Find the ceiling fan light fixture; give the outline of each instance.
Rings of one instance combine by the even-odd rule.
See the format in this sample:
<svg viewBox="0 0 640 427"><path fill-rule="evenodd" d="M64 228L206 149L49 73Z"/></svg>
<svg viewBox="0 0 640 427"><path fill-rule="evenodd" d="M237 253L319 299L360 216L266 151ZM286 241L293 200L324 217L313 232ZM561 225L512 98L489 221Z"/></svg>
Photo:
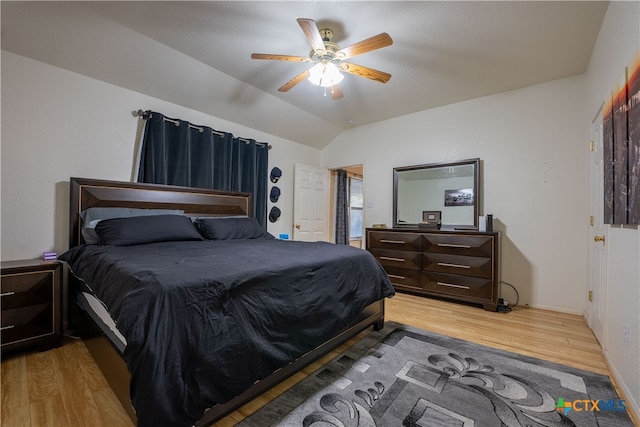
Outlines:
<svg viewBox="0 0 640 427"><path fill-rule="evenodd" d="M329 29L318 29L315 21L307 18L298 18L297 21L311 47L308 57L291 55L251 53L251 59L289 61L311 63L311 68L303 71L278 88L278 92L286 92L303 81L307 79L313 84L324 88L325 97L329 87L332 99L337 100L342 98L343 94L339 84L344 78L343 71L347 73L382 83L387 83L392 76L388 73L344 61L356 56L391 45L393 41L387 33L381 33L377 35L360 41L343 49L331 41L334 33Z"/></svg>
<svg viewBox="0 0 640 427"><path fill-rule="evenodd" d="M309 75L308 80L315 85L322 87L330 87L339 84L344 78L344 76L336 65L330 62L325 63L323 62L319 62L309 70Z"/></svg>

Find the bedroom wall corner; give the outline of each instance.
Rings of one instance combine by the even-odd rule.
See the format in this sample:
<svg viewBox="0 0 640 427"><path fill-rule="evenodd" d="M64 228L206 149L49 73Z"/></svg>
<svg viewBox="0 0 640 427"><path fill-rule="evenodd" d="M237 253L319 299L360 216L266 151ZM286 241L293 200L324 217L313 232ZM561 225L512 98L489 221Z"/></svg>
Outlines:
<svg viewBox="0 0 640 427"><path fill-rule="evenodd" d="M177 117L271 144L269 167L278 166L284 173L278 184L283 194L277 203L283 214L277 222L268 226L270 233L290 232L293 208L293 167L295 163L320 165L320 151L315 149L197 111L2 50L1 55L2 114L1 199L1 260L11 260L41 257L43 251L55 250L60 254L68 248L69 180L71 176L100 179L130 181L133 174L137 140L140 136L140 121L131 114L139 109L149 109L162 112L170 117Z"/></svg>
<svg viewBox="0 0 640 427"><path fill-rule="evenodd" d="M584 138L584 74L425 111L345 131L322 151L323 167L331 168L344 164L363 164L365 171L365 226L377 223L392 224L392 171L394 167L475 158L481 158L482 214L492 213L502 235L502 280L517 286L521 304L582 315L586 278L586 255L583 249L587 231L586 212L587 201ZM503 293L511 300L515 297L507 286L502 286Z"/></svg>

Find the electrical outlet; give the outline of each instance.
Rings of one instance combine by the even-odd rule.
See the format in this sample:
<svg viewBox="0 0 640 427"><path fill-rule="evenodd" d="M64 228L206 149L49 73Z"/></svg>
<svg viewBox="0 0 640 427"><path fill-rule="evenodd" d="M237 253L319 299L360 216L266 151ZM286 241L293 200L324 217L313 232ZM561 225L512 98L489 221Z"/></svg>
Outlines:
<svg viewBox="0 0 640 427"><path fill-rule="evenodd" d="M630 346L630 332L629 327L627 324L623 324L623 333L625 344L628 346Z"/></svg>

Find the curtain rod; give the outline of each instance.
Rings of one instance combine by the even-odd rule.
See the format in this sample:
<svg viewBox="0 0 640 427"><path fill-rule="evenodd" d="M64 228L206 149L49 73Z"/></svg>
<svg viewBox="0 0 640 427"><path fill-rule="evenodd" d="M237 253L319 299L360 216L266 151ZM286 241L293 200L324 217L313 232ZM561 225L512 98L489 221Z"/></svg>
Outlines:
<svg viewBox="0 0 640 427"><path fill-rule="evenodd" d="M134 112L134 116L140 117L145 120L148 118L148 114L141 109ZM205 131L203 127L199 127L189 123L189 127L193 129L199 130L201 132ZM167 118L168 117L163 117L163 120L179 125L179 121ZM267 146L269 150L273 147L266 143L255 141L256 145ZM211 132L219 136L225 136L225 133L216 131L213 129L211 129ZM244 142L248 144L252 142L250 141L252 140L239 137L237 139Z"/></svg>

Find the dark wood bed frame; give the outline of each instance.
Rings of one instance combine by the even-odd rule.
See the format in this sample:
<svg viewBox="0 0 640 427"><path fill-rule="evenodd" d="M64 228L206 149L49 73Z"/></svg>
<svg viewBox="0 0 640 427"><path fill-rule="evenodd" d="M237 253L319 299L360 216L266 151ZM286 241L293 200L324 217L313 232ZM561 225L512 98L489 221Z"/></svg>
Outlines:
<svg viewBox="0 0 640 427"><path fill-rule="evenodd" d="M238 214L246 215L250 211L251 199L248 193L235 193L204 189L79 178L70 178L70 187L69 246L73 247L83 243L79 213L83 210L92 207L125 207L148 208L181 209L189 216L220 216ZM382 329L384 322L384 299L367 306L349 326L321 345L255 384L227 403L217 405L206 411L201 419L195 425L199 427L210 425L232 412L328 353L372 325L375 330ZM126 411L135 423L137 418L131 404L129 390L130 376L125 363L113 343L105 336L94 322L75 301L75 294L79 289L72 275L69 275L69 296L70 300L69 319L70 328L77 330L81 335L89 351Z"/></svg>

